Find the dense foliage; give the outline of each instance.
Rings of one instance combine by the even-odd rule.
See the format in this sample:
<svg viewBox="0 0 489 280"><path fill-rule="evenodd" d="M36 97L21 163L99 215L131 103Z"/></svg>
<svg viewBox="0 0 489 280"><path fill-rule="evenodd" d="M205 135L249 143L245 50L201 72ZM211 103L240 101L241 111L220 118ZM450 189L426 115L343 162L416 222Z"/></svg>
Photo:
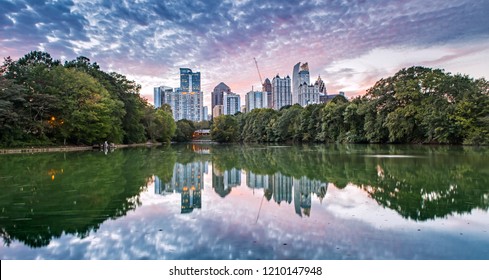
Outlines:
<svg viewBox="0 0 489 280"><path fill-rule="evenodd" d="M483 79L476 80L462 75L452 75L441 70L419 67L412 67L400 71L393 76L379 81L362 96L349 101L341 96L337 96L330 103L310 105L304 108L297 105L284 107L279 111L268 109L255 109L248 113L216 118L210 134L215 141L224 142L236 141L251 142L317 142L368 143L417 143L450 144L489 144L489 83Z"/></svg>
<svg viewBox="0 0 489 280"><path fill-rule="evenodd" d="M34 51L15 61L7 57L0 70L0 146L50 145L63 144L92 144L107 141L115 143L141 143L149 139L157 141L168 142L175 132L175 124L170 110L157 110L139 95L140 86L119 73L107 73L101 70L97 63L91 63L87 57L79 57L62 65L60 61L53 60L47 52Z"/></svg>

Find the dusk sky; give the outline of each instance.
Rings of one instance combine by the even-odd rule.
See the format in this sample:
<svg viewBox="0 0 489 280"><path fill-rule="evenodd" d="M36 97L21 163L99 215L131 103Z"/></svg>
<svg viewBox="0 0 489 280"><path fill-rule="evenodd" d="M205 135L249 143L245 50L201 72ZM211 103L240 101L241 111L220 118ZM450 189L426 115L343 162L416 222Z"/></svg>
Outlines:
<svg viewBox="0 0 489 280"><path fill-rule="evenodd" d="M320 75L325 82L329 93L335 94L342 90L350 97L362 94L380 78L391 76L401 68L417 65L444 69L448 72L466 74L476 78L489 78L489 0L398 0L355 1L341 0L291 1L273 0L249 1L200 1L196 0L174 1L145 0L127 1L96 0L52 1L27 0L12 1L0 0L0 56L16 59L34 50L46 51L54 58L62 61L74 59L78 56L85 56L98 63L104 71L115 71L142 85L142 96L153 102L153 87L162 85L179 87L179 67L185 67L201 72L205 104L210 106L210 93L219 82L223 82L243 97L253 87L260 88L260 82L253 58L256 57L263 77L292 75L292 66L298 62L309 62L311 83Z"/></svg>

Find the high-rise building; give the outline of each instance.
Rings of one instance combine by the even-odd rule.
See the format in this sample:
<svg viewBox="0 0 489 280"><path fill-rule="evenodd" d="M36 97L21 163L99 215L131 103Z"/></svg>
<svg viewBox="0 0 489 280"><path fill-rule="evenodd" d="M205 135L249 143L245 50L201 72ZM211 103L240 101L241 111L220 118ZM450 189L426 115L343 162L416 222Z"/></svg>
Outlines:
<svg viewBox="0 0 489 280"><path fill-rule="evenodd" d="M269 79L267 78L266 78L262 86L262 92L265 92L267 96L267 102L268 108L273 108L273 100L272 89L272 85Z"/></svg>
<svg viewBox="0 0 489 280"><path fill-rule="evenodd" d="M314 85L318 87L319 93L327 94L327 91L326 86L324 82L319 75L318 78L315 83Z"/></svg>
<svg viewBox="0 0 489 280"><path fill-rule="evenodd" d="M223 105L223 96L226 92L227 94L231 93L231 88L224 83L222 82L215 87L212 93L211 100L211 110L213 110L215 106L219 105ZM214 114L213 117L215 117Z"/></svg>
<svg viewBox="0 0 489 280"><path fill-rule="evenodd" d="M222 105L217 105L213 108L212 113L213 118L215 118L219 116L224 114L224 106Z"/></svg>
<svg viewBox="0 0 489 280"><path fill-rule="evenodd" d="M240 101L240 97L238 94L232 93L225 93L223 96L223 114L228 115L233 115L240 111L240 106L241 108Z"/></svg>
<svg viewBox="0 0 489 280"><path fill-rule="evenodd" d="M200 72L197 72L193 73L191 69L187 68L180 68L180 88L182 92L183 93L200 92L201 90L201 85Z"/></svg>
<svg viewBox="0 0 489 280"><path fill-rule="evenodd" d="M291 80L289 76L282 78L281 79L277 73L277 76L273 78L272 83L273 105L275 110L279 110L282 106L292 105L291 84Z"/></svg>
<svg viewBox="0 0 489 280"><path fill-rule="evenodd" d="M185 119L198 122L202 120L203 110L203 96L202 92L184 92L178 88L173 92L165 95L164 103L169 104L172 110L175 121Z"/></svg>
<svg viewBox="0 0 489 280"><path fill-rule="evenodd" d="M254 109L263 108L268 108L268 99L267 94L266 92L256 91L251 91L246 94L245 100L246 106L246 112L249 112Z"/></svg>
<svg viewBox="0 0 489 280"><path fill-rule="evenodd" d="M206 106L204 106L202 112L202 121L207 121L209 120L208 107Z"/></svg>
<svg viewBox="0 0 489 280"><path fill-rule="evenodd" d="M310 79L308 63L307 62L302 64L299 61L293 68L293 75L292 73L293 79L292 101L292 105L298 103L299 103L299 86L300 86L305 83L308 85L310 84Z"/></svg>
<svg viewBox="0 0 489 280"><path fill-rule="evenodd" d="M299 85L298 92L298 104L299 104L303 107L304 107L311 104L316 104L320 103L319 96L319 89L317 86L313 85L309 85L304 82L303 84Z"/></svg>
<svg viewBox="0 0 489 280"><path fill-rule="evenodd" d="M160 108L163 103L164 105L165 96L172 93L173 91L174 90L170 87L165 86L161 86L159 87L155 87L154 90L154 107L156 108Z"/></svg>
<svg viewBox="0 0 489 280"><path fill-rule="evenodd" d="M155 108L157 103L156 99L160 98L161 102L157 104L160 106L163 104L169 104L172 110L175 121L183 119L194 121L201 121L203 117L203 94L201 91L200 76L200 72L193 73L191 69L185 68L180 68L180 88L175 89L174 91L168 87L163 87L155 88Z"/></svg>

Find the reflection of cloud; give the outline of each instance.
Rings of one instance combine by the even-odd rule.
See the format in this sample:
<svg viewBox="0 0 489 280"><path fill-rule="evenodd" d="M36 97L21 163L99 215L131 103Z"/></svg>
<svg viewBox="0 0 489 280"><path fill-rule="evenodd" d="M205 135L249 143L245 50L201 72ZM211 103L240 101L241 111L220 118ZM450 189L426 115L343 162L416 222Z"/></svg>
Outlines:
<svg viewBox="0 0 489 280"><path fill-rule="evenodd" d="M255 1L163 1L149 0L142 3L97 0L83 1L49 1L24 0L1 2L0 29L0 55L17 58L34 49L49 51L55 58L73 59L79 55L84 55L111 71L118 71L142 84L145 96L152 100L152 87L163 84L174 86L178 78L178 67L189 67L202 72L202 81L207 103L213 87L222 81L228 82L233 91L243 94L259 83L252 59L257 56L263 77L291 74L292 66L298 61L309 61L312 77L322 74L333 94L340 90L359 92L371 83L368 73L377 72L380 64L385 64L389 69L399 67L390 57L381 57L352 78L326 75L333 64L351 60L361 60L374 49L388 50L402 47L407 57L427 48L443 51L452 47L468 65L452 64L453 72L470 71L470 65L482 69L477 75L487 75L487 70L483 70L480 61L467 60L463 50L471 45L482 46L487 38L489 21L486 12L489 8L489 2L483 0L471 1L440 0L427 2L419 0L405 1L297 1L287 2L275 0ZM406 64L420 64L426 57L411 61ZM383 68L379 75L393 74ZM445 67L444 60L437 67Z"/></svg>
<svg viewBox="0 0 489 280"><path fill-rule="evenodd" d="M222 199L209 187L203 190L203 209L184 215L180 215L180 198L178 194L162 196L153 194L151 185L140 197L142 204L138 209L117 220L108 220L95 232L83 240L68 234L52 241L49 246L33 251L15 242L11 247L0 249L0 258L97 259L345 259L379 259L390 258L399 259L452 257L457 258L464 258L466 252L472 250L480 251L480 242L475 248L472 244L463 251L457 250L457 242L445 242L447 233L437 233L441 223L451 223L447 219L440 222L415 224L392 215L392 211L376 207L362 191L352 185L340 190L330 187L323 203L313 201L311 217L305 220L293 214L293 205L264 201L258 223L256 217L261 201L263 190L253 190L243 186L239 187L237 191ZM482 223L486 215L481 215L473 221ZM421 232L416 231L417 227L423 228ZM444 255L438 255L441 249ZM389 218L389 222L382 221Z"/></svg>

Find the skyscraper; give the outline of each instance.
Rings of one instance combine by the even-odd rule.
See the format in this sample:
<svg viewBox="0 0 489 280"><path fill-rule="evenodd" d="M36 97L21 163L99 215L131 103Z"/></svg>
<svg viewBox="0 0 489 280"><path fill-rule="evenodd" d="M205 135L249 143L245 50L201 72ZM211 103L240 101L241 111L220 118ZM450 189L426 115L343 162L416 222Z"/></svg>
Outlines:
<svg viewBox="0 0 489 280"><path fill-rule="evenodd" d="M268 108L273 108L273 100L272 89L272 85L269 79L267 78L266 78L262 86L262 92L266 93L267 97L267 102Z"/></svg>
<svg viewBox="0 0 489 280"><path fill-rule="evenodd" d="M199 90L201 89L200 78L200 72L193 73L191 69L185 68L180 68L180 88L175 89L174 91L168 87L163 87L155 88L155 108L159 97L162 103L158 103L159 107L162 104L169 104L172 110L174 119L176 121L183 119L194 121L201 121L203 116L203 93Z"/></svg>
<svg viewBox="0 0 489 280"><path fill-rule="evenodd" d="M246 94L245 100L246 104L246 112L249 112L254 109L261 108L268 108L268 100L267 93L265 92L255 91L251 91Z"/></svg>
<svg viewBox="0 0 489 280"><path fill-rule="evenodd" d="M272 86L273 104L275 110L279 110L282 106L292 105L291 84L291 80L289 76L282 78L281 79L277 73L277 76L273 78L272 82Z"/></svg>
<svg viewBox="0 0 489 280"><path fill-rule="evenodd" d="M310 79L308 63L303 63L301 66L301 62L298 62L293 68L293 75L292 73L293 79L292 101L292 105L298 103L299 103L299 86L300 86L305 83L308 85L310 84Z"/></svg>
<svg viewBox="0 0 489 280"><path fill-rule="evenodd" d="M231 93L231 88L224 83L222 82L215 87L212 93L211 100L211 110L213 110L216 105L223 105L223 95L226 93ZM214 114L213 117L215 117Z"/></svg>
<svg viewBox="0 0 489 280"><path fill-rule="evenodd" d="M315 83L314 85L318 87L319 93L327 94L327 91L326 86L324 82L319 75L318 78Z"/></svg>
<svg viewBox="0 0 489 280"><path fill-rule="evenodd" d="M164 105L165 101L165 96L172 93L173 91L174 90L170 87L165 86L161 86L159 87L155 87L154 90L154 107L156 108L160 108L163 103Z"/></svg>
<svg viewBox="0 0 489 280"><path fill-rule="evenodd" d="M311 104L316 104L320 103L319 96L319 88L315 85L309 85L304 82L303 84L299 85L298 92L298 104L299 104L303 107L304 107Z"/></svg>
<svg viewBox="0 0 489 280"><path fill-rule="evenodd" d="M193 73L191 69L187 68L180 68L180 90L184 93L199 92L201 91L201 87L200 72L197 72Z"/></svg>
<svg viewBox="0 0 489 280"><path fill-rule="evenodd" d="M223 96L223 111L224 115L233 115L238 112L240 111L240 106L241 108L240 101L240 97L238 94L232 93L225 93Z"/></svg>

